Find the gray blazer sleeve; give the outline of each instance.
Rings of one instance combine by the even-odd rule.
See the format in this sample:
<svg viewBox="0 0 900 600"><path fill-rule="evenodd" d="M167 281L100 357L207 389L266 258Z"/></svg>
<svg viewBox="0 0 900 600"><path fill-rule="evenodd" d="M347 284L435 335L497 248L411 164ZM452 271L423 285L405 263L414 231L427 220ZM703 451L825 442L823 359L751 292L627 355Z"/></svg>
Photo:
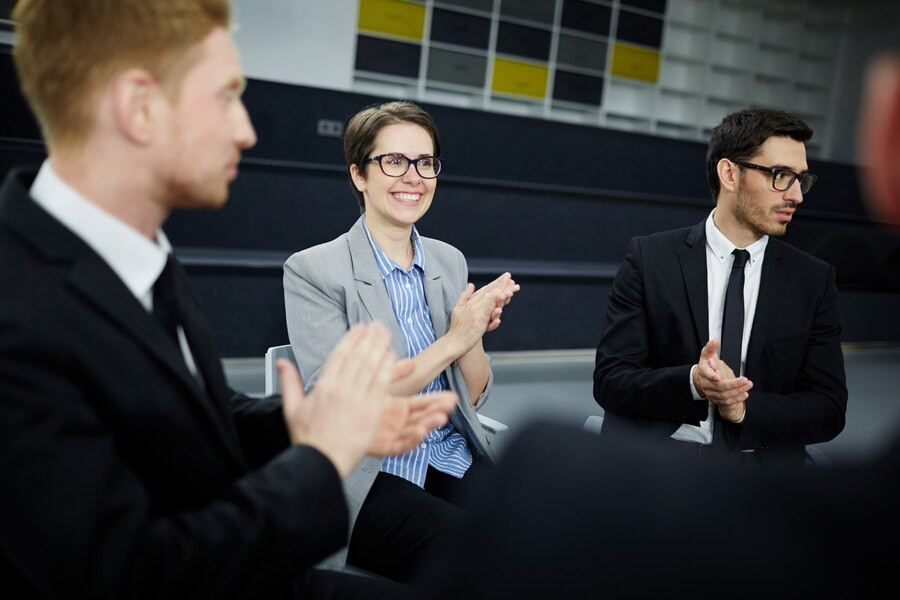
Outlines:
<svg viewBox="0 0 900 600"><path fill-rule="evenodd" d="M284 266L284 288L287 328L292 348L297 361L305 389L309 390L316 381L330 353L347 330L350 324L346 308L346 290L341 281L353 281L348 260L342 260L335 243L344 237L333 242L306 250L290 257Z"/></svg>
<svg viewBox="0 0 900 600"><path fill-rule="evenodd" d="M451 312L457 301L459 296L468 284L468 273L467 262L463 254L453 247L449 247L454 251L457 256L459 264L459 272L461 275L461 284L455 298L450 298L447 310L447 325L449 329ZM472 407L477 411L480 410L486 403L492 390L494 377L492 368L490 355L484 353L489 367L489 378L484 390ZM464 396L463 401L469 402L467 388L464 384L464 379L457 363L453 362L450 368L452 374L457 375L459 379L464 385L456 386Z"/></svg>

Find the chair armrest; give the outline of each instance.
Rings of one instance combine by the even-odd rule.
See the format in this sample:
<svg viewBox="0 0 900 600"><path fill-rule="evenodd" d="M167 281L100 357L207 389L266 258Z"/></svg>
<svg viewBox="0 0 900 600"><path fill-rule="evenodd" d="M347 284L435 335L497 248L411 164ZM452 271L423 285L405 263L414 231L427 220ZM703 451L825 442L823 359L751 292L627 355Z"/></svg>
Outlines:
<svg viewBox="0 0 900 600"><path fill-rule="evenodd" d="M604 415L592 415L588 416L583 426L583 431L590 432L596 434L601 434L604 418Z"/></svg>
<svg viewBox="0 0 900 600"><path fill-rule="evenodd" d="M823 450L813 445L807 445L805 449L808 456L813 465L820 468L829 468L833 466L832 462Z"/></svg>
<svg viewBox="0 0 900 600"><path fill-rule="evenodd" d="M508 426L500 422L490 418L482 414L478 414L478 418L481 425L488 432L495 434L504 432L508 430Z"/></svg>

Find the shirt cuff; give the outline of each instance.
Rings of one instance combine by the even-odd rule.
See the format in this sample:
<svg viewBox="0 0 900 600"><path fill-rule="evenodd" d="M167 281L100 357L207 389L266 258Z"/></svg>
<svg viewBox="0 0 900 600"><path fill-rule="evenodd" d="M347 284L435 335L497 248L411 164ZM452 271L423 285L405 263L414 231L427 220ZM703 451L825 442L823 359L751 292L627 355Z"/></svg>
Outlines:
<svg viewBox="0 0 900 600"><path fill-rule="evenodd" d="M694 364L692 367L689 374L689 383L693 399L696 400L705 400L706 398L700 395L693 382L693 374L698 365Z"/></svg>

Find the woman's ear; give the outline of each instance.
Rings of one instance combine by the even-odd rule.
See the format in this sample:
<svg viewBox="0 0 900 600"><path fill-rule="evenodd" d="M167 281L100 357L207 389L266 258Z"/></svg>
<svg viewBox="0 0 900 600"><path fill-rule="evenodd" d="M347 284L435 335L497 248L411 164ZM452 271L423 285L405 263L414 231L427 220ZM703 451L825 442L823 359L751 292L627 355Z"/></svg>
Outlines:
<svg viewBox="0 0 900 600"><path fill-rule="evenodd" d="M357 190L362 193L366 191L366 181L360 169L355 163L350 166L350 172L353 183Z"/></svg>

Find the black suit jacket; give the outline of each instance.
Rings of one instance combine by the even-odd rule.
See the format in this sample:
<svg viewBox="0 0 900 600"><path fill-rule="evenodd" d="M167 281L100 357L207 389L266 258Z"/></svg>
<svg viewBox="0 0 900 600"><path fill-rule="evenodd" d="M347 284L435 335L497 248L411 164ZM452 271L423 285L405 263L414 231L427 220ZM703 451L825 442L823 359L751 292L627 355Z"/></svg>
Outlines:
<svg viewBox="0 0 900 600"><path fill-rule="evenodd" d="M0 560L13 576L43 597L128 598L161 597L282 597L290 594L303 570L346 543L347 512L337 471L321 453L307 446L290 447L278 399L254 400L229 390L207 325L182 270L177 271L177 291L185 311L183 326L204 382L202 387L186 368L179 350L109 267L91 248L32 201L27 192L34 175L12 172L0 191L0 483Z"/></svg>
<svg viewBox="0 0 900 600"><path fill-rule="evenodd" d="M698 425L707 403L693 401L688 376L707 340L720 335L708 331L708 312L705 221L696 226L632 239L625 259L617 275L610 295L605 329L598 347L594 377L594 397L606 412L603 433L612 435L641 433L658 440L669 438L683 423ZM804 445L833 439L844 427L847 398L834 270L831 266L771 237L765 252L756 311L747 350L745 374L754 384L746 404L746 417L741 425L718 420L714 436L723 436L726 447L735 450L756 449L759 457L774 456L799 460L804 454Z"/></svg>

